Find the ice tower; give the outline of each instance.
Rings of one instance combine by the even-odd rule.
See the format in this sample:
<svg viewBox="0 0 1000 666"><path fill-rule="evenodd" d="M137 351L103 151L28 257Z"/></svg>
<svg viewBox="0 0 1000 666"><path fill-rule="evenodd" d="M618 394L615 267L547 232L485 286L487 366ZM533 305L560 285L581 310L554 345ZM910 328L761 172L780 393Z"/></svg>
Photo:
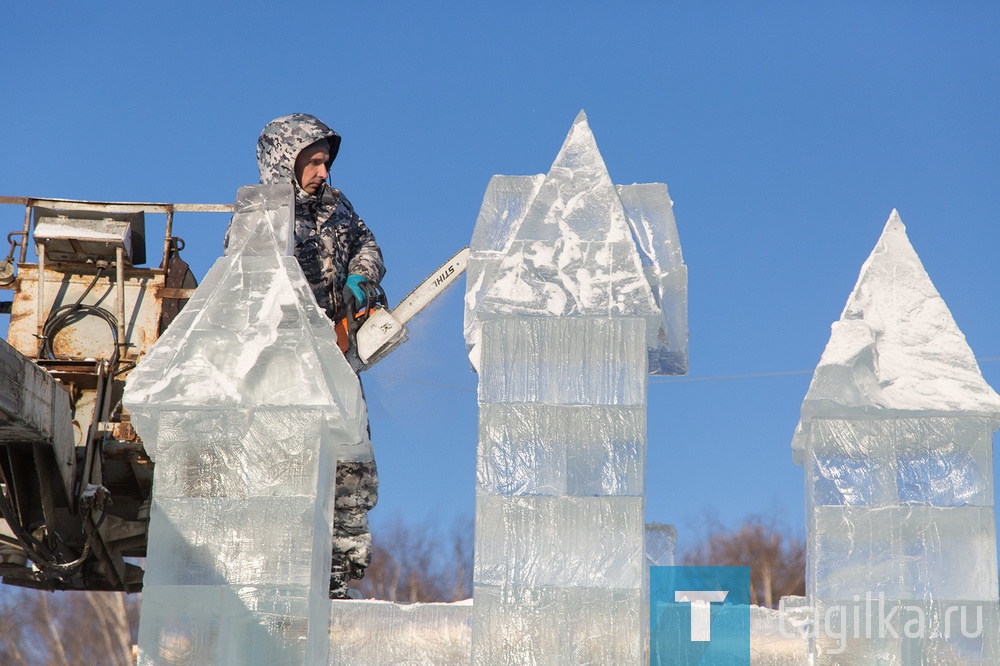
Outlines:
<svg viewBox="0 0 1000 666"><path fill-rule="evenodd" d="M795 460L805 467L808 532L807 594L814 610L812 651L817 664L1000 664L1000 628L992 468L992 435L1000 423L1000 397L984 382L972 352L911 246L895 210L865 266L824 351L805 398L793 446Z"/></svg>
<svg viewBox="0 0 1000 666"><path fill-rule="evenodd" d="M334 328L318 306L292 253L293 199L291 185L243 187L239 192L226 255L217 261L185 309L129 378L125 399L134 424L156 466L139 634L140 664L173 665L326 664L329 651L329 588L333 477L336 461L371 459L366 413L358 380L337 346Z"/></svg>
<svg viewBox="0 0 1000 666"><path fill-rule="evenodd" d="M667 188L661 184L615 186L611 181L583 112L579 114L547 176L493 177L486 193L472 242L466 297L466 335L472 363L480 374L473 624L473 664L642 664L645 627L643 530L647 374L683 374L687 366L686 277Z"/></svg>

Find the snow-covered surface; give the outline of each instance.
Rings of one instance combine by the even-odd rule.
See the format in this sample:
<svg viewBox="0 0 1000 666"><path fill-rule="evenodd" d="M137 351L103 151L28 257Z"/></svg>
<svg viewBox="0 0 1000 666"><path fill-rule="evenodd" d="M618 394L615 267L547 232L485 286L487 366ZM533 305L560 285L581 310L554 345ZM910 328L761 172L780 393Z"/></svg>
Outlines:
<svg viewBox="0 0 1000 666"><path fill-rule="evenodd" d="M377 600L347 601L333 601L330 628L331 652L329 666L370 666L384 664L406 664L410 666L469 666L472 662L471 643L472 599L451 603L401 603ZM805 666L810 663L807 654L809 623L812 609L804 605L805 599L785 597L781 610L750 606L751 656L753 666Z"/></svg>

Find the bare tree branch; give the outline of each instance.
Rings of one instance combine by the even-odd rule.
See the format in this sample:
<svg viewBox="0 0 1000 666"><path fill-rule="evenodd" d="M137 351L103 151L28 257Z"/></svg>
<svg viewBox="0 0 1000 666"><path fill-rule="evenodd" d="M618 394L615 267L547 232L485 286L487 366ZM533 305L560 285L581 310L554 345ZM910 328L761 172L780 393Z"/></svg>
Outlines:
<svg viewBox="0 0 1000 666"><path fill-rule="evenodd" d="M373 560L363 579L352 586L360 591L364 597L409 602L453 601L470 598L472 585L472 526L470 518L456 523L448 533L443 533L439 526L428 522L410 526L397 517L377 526L373 532L374 548Z"/></svg>
<svg viewBox="0 0 1000 666"><path fill-rule="evenodd" d="M58 663L62 666L71 666L68 661L52 614L50 613L47 595L43 594L39 598L39 602L42 619L51 639L50 644L53 649L53 657L59 659Z"/></svg>
<svg viewBox="0 0 1000 666"><path fill-rule="evenodd" d="M752 604L775 608L783 596L803 595L805 591L805 542L783 532L772 520L759 516L750 516L741 526L727 531L715 518L709 518L702 523L707 525L707 532L701 540L685 552L682 558L682 564L692 566L749 566L751 573L750 600Z"/></svg>

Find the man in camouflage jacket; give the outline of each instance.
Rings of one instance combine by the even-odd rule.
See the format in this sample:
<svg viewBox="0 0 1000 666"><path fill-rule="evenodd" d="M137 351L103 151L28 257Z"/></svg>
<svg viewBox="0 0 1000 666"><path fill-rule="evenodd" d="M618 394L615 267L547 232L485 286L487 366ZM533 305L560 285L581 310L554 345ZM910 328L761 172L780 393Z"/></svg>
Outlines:
<svg viewBox="0 0 1000 666"><path fill-rule="evenodd" d="M341 137L315 117L307 114L292 114L275 119L266 125L258 140L257 155L261 184L293 184L295 191L295 254L321 308L336 322L347 316L349 304L345 302L345 286L360 302L363 298L356 288L361 281L380 282L385 272L382 255L373 234L358 216L345 196L326 182L330 167L340 147ZM361 579L371 559L371 541L367 513L377 502L378 479L375 463L369 462L338 462L336 475L335 510L330 598L346 598L348 578Z"/></svg>

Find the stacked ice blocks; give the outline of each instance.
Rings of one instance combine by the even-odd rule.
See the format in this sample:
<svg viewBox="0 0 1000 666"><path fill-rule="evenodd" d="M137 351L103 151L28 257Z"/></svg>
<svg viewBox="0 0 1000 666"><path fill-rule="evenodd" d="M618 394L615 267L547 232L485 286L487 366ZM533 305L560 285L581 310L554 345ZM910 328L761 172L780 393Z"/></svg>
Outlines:
<svg viewBox="0 0 1000 666"><path fill-rule="evenodd" d="M802 597L784 597L777 610L765 607L750 606L750 663L754 666L809 666L808 643L805 635L811 620L811 609L804 605L806 600Z"/></svg>
<svg viewBox="0 0 1000 666"><path fill-rule="evenodd" d="M333 326L319 309L292 253L293 198L291 186L255 186L240 189L226 256L217 261L187 306L129 378L124 401L152 459L156 463L139 638L140 664L326 664L329 647L329 582L333 480L336 459L366 460L372 456L359 382L337 347Z"/></svg>
<svg viewBox="0 0 1000 666"><path fill-rule="evenodd" d="M409 666L469 666L472 600L453 603L417 603L407 604L376 600L336 600L330 603L332 607L330 623L331 651L328 666L369 666L385 664L405 664Z"/></svg>
<svg viewBox="0 0 1000 666"><path fill-rule="evenodd" d="M480 433L478 453L473 623L473 664L512 664L642 663L645 620L643 601L644 564L643 535L646 373L677 373L687 368L686 279L666 188L661 185L613 186L583 112L577 118L548 175L532 177L494 177L485 196L472 243L466 304L466 333L472 364L479 372Z"/></svg>
<svg viewBox="0 0 1000 666"><path fill-rule="evenodd" d="M802 407L802 420L793 444L796 460L805 466L808 525L808 595L814 611L812 650L817 664L1000 664L1000 627L992 468L992 436L1000 420L1000 398L984 381L968 345L909 242L895 210L865 265L817 368Z"/></svg>
<svg viewBox="0 0 1000 666"><path fill-rule="evenodd" d="M330 666L370 666L374 664L406 664L410 666L466 666L470 663L473 603L469 600L452 603L401 603L373 600L338 600L331 602L330 635L331 639ZM673 566L676 532L673 526L653 523L645 526L647 563L659 566ZM489 618L485 617L480 621L489 622Z"/></svg>

